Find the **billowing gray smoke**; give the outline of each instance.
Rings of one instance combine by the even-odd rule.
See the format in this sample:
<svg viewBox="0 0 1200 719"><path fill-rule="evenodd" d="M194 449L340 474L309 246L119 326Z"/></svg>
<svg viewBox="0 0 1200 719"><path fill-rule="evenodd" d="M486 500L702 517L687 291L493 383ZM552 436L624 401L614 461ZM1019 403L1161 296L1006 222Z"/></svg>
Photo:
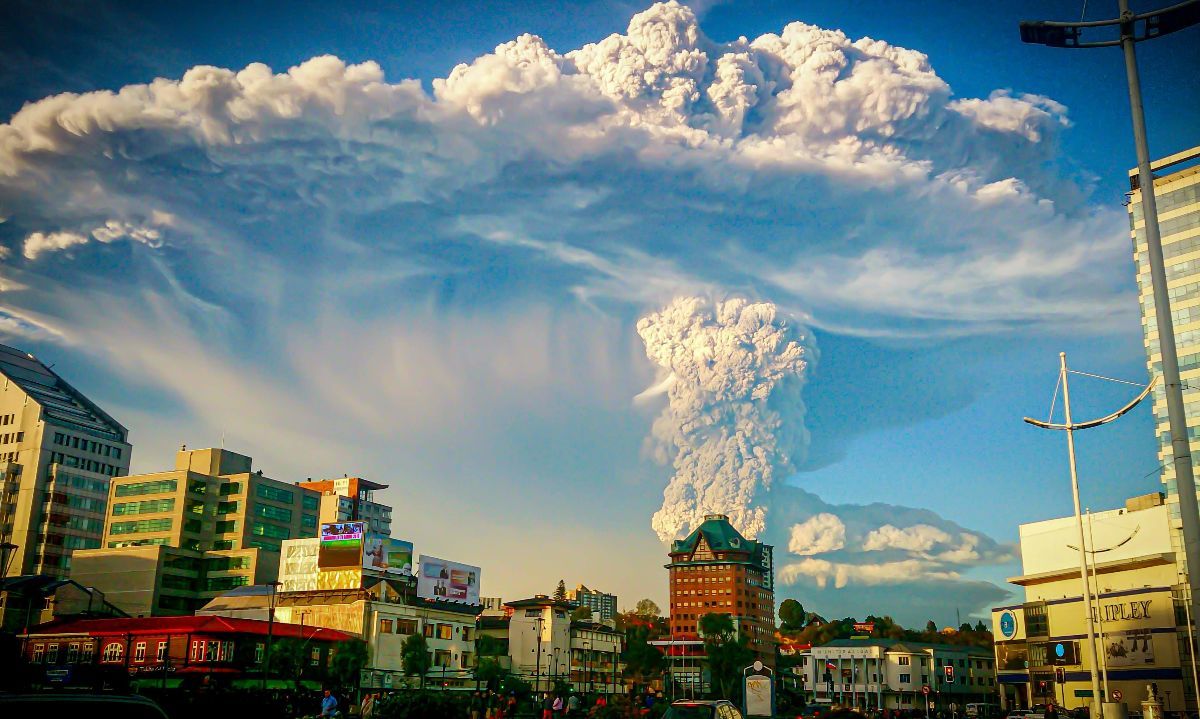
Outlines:
<svg viewBox="0 0 1200 719"><path fill-rule="evenodd" d="M725 513L739 530L754 537L766 529L766 496L775 480L793 472L808 443L801 392L807 365L806 335L795 324L781 319L774 304L736 299L719 302L689 296L677 299L660 311L641 319L636 326L649 358L662 369L669 403L654 423L650 443L657 461L674 466L674 473L664 493L664 503L651 522L662 541L685 535L709 513Z"/></svg>

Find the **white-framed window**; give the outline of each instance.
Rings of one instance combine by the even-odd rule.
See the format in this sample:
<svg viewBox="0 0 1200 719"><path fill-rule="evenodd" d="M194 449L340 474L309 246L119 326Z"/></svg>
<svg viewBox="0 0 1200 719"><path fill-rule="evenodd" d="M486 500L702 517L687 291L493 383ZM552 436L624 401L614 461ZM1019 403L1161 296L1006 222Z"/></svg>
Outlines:
<svg viewBox="0 0 1200 719"><path fill-rule="evenodd" d="M124 646L118 642L112 642L105 646L103 652L103 661L108 662L119 662L122 660L124 653Z"/></svg>
<svg viewBox="0 0 1200 719"><path fill-rule="evenodd" d="M36 643L33 648L32 659L32 663L42 663L45 648L43 643Z"/></svg>
<svg viewBox="0 0 1200 719"><path fill-rule="evenodd" d="M899 674L899 683L906 684L911 683L911 674Z"/></svg>
<svg viewBox="0 0 1200 719"><path fill-rule="evenodd" d="M255 647L254 656L254 664L261 664L264 660L264 655L265 645L262 643L256 643Z"/></svg>
<svg viewBox="0 0 1200 719"><path fill-rule="evenodd" d="M901 666L906 666L910 665L910 656L899 656L898 659L898 664Z"/></svg>
<svg viewBox="0 0 1200 719"><path fill-rule="evenodd" d="M310 666L318 666L320 662L320 647L312 647L310 654Z"/></svg>
<svg viewBox="0 0 1200 719"><path fill-rule="evenodd" d="M134 661L141 663L145 661L146 651L146 642L137 642L135 645Z"/></svg>
<svg viewBox="0 0 1200 719"><path fill-rule="evenodd" d="M166 661L168 646L168 641L159 641L157 647L156 662L162 663Z"/></svg>
<svg viewBox="0 0 1200 719"><path fill-rule="evenodd" d="M58 643L50 643L47 648L47 664L58 664L59 645Z"/></svg>
<svg viewBox="0 0 1200 719"><path fill-rule="evenodd" d="M190 652L189 656L191 661L199 661L202 657L202 642L194 639L191 643Z"/></svg>
<svg viewBox="0 0 1200 719"><path fill-rule="evenodd" d="M83 644L81 658L81 663L89 663L93 661L95 653L95 644L92 642L87 642Z"/></svg>
<svg viewBox="0 0 1200 719"><path fill-rule="evenodd" d="M80 643L76 642L73 642L68 644L66 663L76 663L79 657Z"/></svg>

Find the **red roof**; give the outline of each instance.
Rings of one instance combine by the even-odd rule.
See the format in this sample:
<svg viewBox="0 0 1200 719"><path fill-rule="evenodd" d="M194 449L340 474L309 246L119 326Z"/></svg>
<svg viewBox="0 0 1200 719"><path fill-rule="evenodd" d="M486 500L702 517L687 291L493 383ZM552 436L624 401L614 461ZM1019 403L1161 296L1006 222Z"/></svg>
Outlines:
<svg viewBox="0 0 1200 719"><path fill-rule="evenodd" d="M135 634L232 634L267 635L269 622L260 620L214 616L178 616L174 617L159 617L57 620L32 627L28 634L83 634L96 636ZM275 622L272 631L275 636L308 639L316 638L325 641L346 641L356 639L354 635L332 629Z"/></svg>

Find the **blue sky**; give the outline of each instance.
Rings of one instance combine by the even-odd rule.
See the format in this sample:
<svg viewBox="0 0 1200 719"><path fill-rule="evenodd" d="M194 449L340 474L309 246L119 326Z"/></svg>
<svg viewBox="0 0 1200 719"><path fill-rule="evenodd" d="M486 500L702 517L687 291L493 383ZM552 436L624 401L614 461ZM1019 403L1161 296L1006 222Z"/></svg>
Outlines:
<svg viewBox="0 0 1200 719"><path fill-rule="evenodd" d="M1081 3L702 3L696 21L659 8L598 50L567 54L628 29L647 5L622 3L278 3L193 7L145 3L16 4L0 10L0 170L0 325L7 341L42 356L132 428L135 472L163 468L176 446L226 443L281 480L357 473L392 485L396 532L427 552L484 566L484 592L508 597L548 590L561 578L665 603L662 546L649 526L673 471L648 452L655 419L679 399L632 401L669 371L649 361L635 323L681 296L769 302L808 339L801 409L784 415L809 434L782 480L807 495L764 495L770 537L796 574L782 592L831 615L889 611L915 622L977 611L1003 594L984 585L1019 572L1008 551L1018 524L1070 511L1062 438L1025 427L1020 416L1046 412L1061 350L1081 369L1134 380L1146 377L1122 201L1133 156L1120 52L1053 50L1020 45L1015 23L1022 18L1078 19ZM1079 439L1085 505L1106 508L1158 487L1151 413L1142 410ZM1194 145L1200 86L1183 70L1200 62L1194 30L1140 46L1152 151L1160 156ZM1077 414L1100 414L1127 400L1127 387L1078 381ZM885 515L899 530L934 526L935 544L867 550ZM788 547L817 514L839 517L845 546ZM798 20L814 27L783 50L760 38ZM812 85L780 103L784 66ZM130 89L117 98L86 94L154 81L158 90ZM821 62L839 57L847 64L830 84ZM866 35L891 46L848 44ZM1090 2L1089 20L1110 12Z"/></svg>

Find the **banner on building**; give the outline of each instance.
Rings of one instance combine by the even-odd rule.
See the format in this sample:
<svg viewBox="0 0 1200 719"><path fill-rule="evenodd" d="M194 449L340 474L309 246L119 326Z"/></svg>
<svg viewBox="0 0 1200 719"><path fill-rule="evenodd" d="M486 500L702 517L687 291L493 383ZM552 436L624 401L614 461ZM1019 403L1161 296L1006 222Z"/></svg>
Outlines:
<svg viewBox="0 0 1200 719"><path fill-rule="evenodd" d="M869 634L873 633L875 627L874 623L856 623L852 626L854 627L854 631Z"/></svg>
<svg viewBox="0 0 1200 719"><path fill-rule="evenodd" d="M320 528L320 544L317 564L320 569L348 568L358 568L362 566L363 558L365 522L340 522L322 524Z"/></svg>
<svg viewBox="0 0 1200 719"><path fill-rule="evenodd" d="M1144 666L1153 665L1155 661L1154 654L1153 635L1149 629L1105 632L1104 637L1107 666L1111 668Z"/></svg>
<svg viewBox="0 0 1200 719"><path fill-rule="evenodd" d="M420 561L420 574L418 580L417 593L419 597L432 600L451 601L475 605L480 604L479 591L480 568L423 555Z"/></svg>
<svg viewBox="0 0 1200 719"><path fill-rule="evenodd" d="M365 539L363 558L363 568L409 575L413 574L413 560L414 548L413 543L398 539L369 536Z"/></svg>

